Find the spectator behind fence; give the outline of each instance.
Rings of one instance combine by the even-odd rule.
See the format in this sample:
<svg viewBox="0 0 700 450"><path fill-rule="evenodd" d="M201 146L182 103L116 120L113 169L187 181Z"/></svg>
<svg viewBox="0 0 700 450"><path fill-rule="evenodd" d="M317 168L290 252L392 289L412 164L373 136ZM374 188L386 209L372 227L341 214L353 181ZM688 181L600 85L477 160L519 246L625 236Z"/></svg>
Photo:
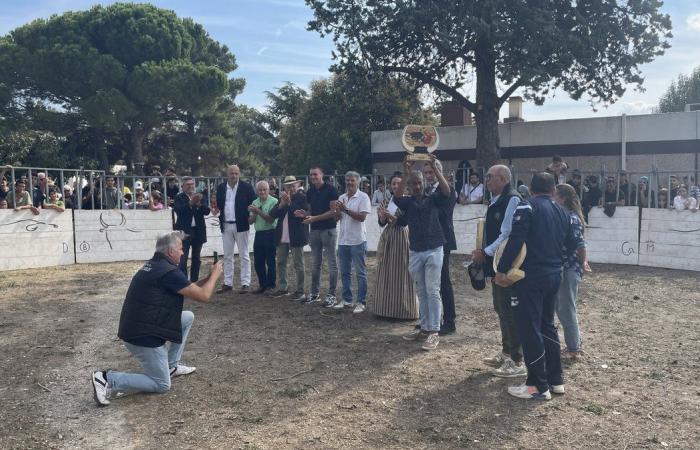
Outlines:
<svg viewBox="0 0 700 450"><path fill-rule="evenodd" d="M391 195L386 188L384 181L379 181L377 184L377 188L372 195L372 206L379 206L383 205L391 199Z"/></svg>
<svg viewBox="0 0 700 450"><path fill-rule="evenodd" d="M669 207L668 190L667 188L661 188L659 191L657 198L658 198L657 205L658 209L668 209Z"/></svg>
<svg viewBox="0 0 700 450"><path fill-rule="evenodd" d="M269 191L269 195L279 200L280 192L279 187L278 189L276 178L274 177L270 177L268 181Z"/></svg>
<svg viewBox="0 0 700 450"><path fill-rule="evenodd" d="M139 180L137 180L134 184L134 194L135 198L139 193L142 193L145 200L148 200L149 196L148 191L147 193L144 189L143 182Z"/></svg>
<svg viewBox="0 0 700 450"><path fill-rule="evenodd" d="M624 194L624 206L636 206L636 190L633 184L629 182L628 175L626 171L622 170L619 174L619 191Z"/></svg>
<svg viewBox="0 0 700 450"><path fill-rule="evenodd" d="M603 207L610 205L623 206L625 205L625 194L620 189L619 193L618 191L615 178L613 176L609 176L606 181L606 185L601 202L598 206Z"/></svg>
<svg viewBox="0 0 700 450"><path fill-rule="evenodd" d="M32 194L33 203L34 207L39 208L43 205L47 198L48 186L48 180L44 172L39 172L36 176L36 183L34 186Z"/></svg>
<svg viewBox="0 0 700 450"><path fill-rule="evenodd" d="M678 195L674 198L673 203L673 209L679 211L686 210L690 210L696 212L698 208L697 200L689 195L686 185L680 185L678 189Z"/></svg>
<svg viewBox="0 0 700 450"><path fill-rule="evenodd" d="M0 198L0 209L8 209L8 203L6 199L7 198Z"/></svg>
<svg viewBox="0 0 700 450"><path fill-rule="evenodd" d="M366 177L362 177L362 185L361 183L362 188L361 191L368 195L368 197L372 198L372 188L371 183ZM345 189L344 192L346 191Z"/></svg>
<svg viewBox="0 0 700 450"><path fill-rule="evenodd" d="M82 209L89 210L96 209L102 209L102 202L101 191L99 183L99 180L91 180L85 185L82 190Z"/></svg>
<svg viewBox="0 0 700 450"><path fill-rule="evenodd" d="M2 177L1 179L0 177L0 199L5 199L8 193L9 189L8 183L6 178Z"/></svg>
<svg viewBox="0 0 700 450"><path fill-rule="evenodd" d="M482 204L484 197L484 187L477 172L472 172L469 176L469 182L463 186L459 196L459 203L463 205L474 204Z"/></svg>
<svg viewBox="0 0 700 450"><path fill-rule="evenodd" d="M159 211L165 209L165 204L164 206L162 194L159 192L161 191L154 190L149 201L149 209L152 211Z"/></svg>
<svg viewBox="0 0 700 450"><path fill-rule="evenodd" d="M52 209L59 212L65 212L65 203L57 196L59 195L57 190L53 188L49 190L49 197L43 202L42 208L47 209Z"/></svg>
<svg viewBox="0 0 700 450"><path fill-rule="evenodd" d="M116 186L115 179L114 177L109 176L105 178L104 199L105 209L116 209L120 208L121 198L121 194Z"/></svg>
<svg viewBox="0 0 700 450"><path fill-rule="evenodd" d="M555 184L564 183L566 179L566 172L568 169L568 164L563 161L562 157L558 155L554 155L552 158L552 163L546 167L545 171L553 175L555 179Z"/></svg>
<svg viewBox="0 0 700 450"><path fill-rule="evenodd" d="M249 223L255 225L255 234L253 247L254 259L254 265L259 282L259 286L257 290L253 291L254 294L261 294L268 290L273 290L276 286L276 259L275 230L277 223L276 218L270 214L271 210L277 205L278 199L269 194L269 182L262 180L256 184L257 197L248 208L250 214Z"/></svg>
<svg viewBox="0 0 700 450"><path fill-rule="evenodd" d="M649 189L649 178L645 176L641 176L638 182L638 206L641 208L656 208L656 196L654 191Z"/></svg>
<svg viewBox="0 0 700 450"><path fill-rule="evenodd" d="M570 180L565 183L569 185L574 188L576 194L579 199L582 199L582 196L585 191L585 187L582 183L582 175L580 169L573 169Z"/></svg>
<svg viewBox="0 0 700 450"><path fill-rule="evenodd" d="M175 201L175 197L179 194L180 189L177 178L175 176L171 176L167 178L165 193L166 192L169 207L173 207Z"/></svg>
<svg viewBox="0 0 700 450"><path fill-rule="evenodd" d="M128 209L149 209L150 203L145 198L144 192L137 192L133 201L128 203L127 206Z"/></svg>
<svg viewBox="0 0 700 450"><path fill-rule="evenodd" d="M76 206L75 199L75 195L71 186L67 184L63 188L63 194L62 198L66 209L74 209Z"/></svg>
<svg viewBox="0 0 700 450"><path fill-rule="evenodd" d="M678 194L678 189L680 185L679 179L676 175L672 175L669 177L670 193L669 199L674 199Z"/></svg>
<svg viewBox="0 0 700 450"><path fill-rule="evenodd" d="M36 216L40 213L38 208L33 205L31 195L26 190L26 183L21 179L16 181L15 186L15 190L8 193L6 199L8 203L8 207L17 211L26 209L30 209Z"/></svg>

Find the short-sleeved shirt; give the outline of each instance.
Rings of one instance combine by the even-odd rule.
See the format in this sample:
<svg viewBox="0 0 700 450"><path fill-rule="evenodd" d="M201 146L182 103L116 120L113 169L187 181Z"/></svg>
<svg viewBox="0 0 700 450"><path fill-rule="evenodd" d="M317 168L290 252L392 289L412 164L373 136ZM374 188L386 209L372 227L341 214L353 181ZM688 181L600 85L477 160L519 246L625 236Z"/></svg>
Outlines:
<svg viewBox="0 0 700 450"><path fill-rule="evenodd" d="M414 197L406 197L394 198L394 202L403 212L409 227L409 250L417 252L421 252L435 249L441 246L446 242L439 219L439 211L450 199L442 195L441 191L437 190L436 192L424 197L420 202Z"/></svg>
<svg viewBox="0 0 700 450"><path fill-rule="evenodd" d="M59 207L64 208L65 208L64 202L61 200L57 200L54 202L53 202L49 199L48 198L45 202L45 204L52 204Z"/></svg>
<svg viewBox="0 0 700 450"><path fill-rule="evenodd" d="M365 221L361 222L354 219L345 213L342 213L339 224L338 245L358 245L364 243L367 239L366 226ZM343 194L339 197L339 201L345 204L348 210L358 213L371 213L371 202L369 196L365 193L358 190L351 198L347 194Z"/></svg>
<svg viewBox="0 0 700 450"><path fill-rule="evenodd" d="M586 246L583 236L583 225L580 219L576 213L570 211L571 225L573 233L573 237L576 244L576 249L568 249L565 244L563 248L564 256L564 261L563 265L564 269L574 269L581 277L583 274L583 270L578 255L577 250Z"/></svg>
<svg viewBox="0 0 700 450"><path fill-rule="evenodd" d="M310 215L315 216L328 212L330 209L330 202L339 199L337 189L325 182L318 190L313 183L309 188L307 194L307 200L310 206ZM332 218L311 223L310 229L314 230L323 230L336 228L336 220Z"/></svg>
<svg viewBox="0 0 700 450"><path fill-rule="evenodd" d="M259 199L261 198L256 198L251 204L256 207L261 209L264 213L269 215L270 210L279 202L275 197L269 195L264 203ZM255 230L258 231L274 230L277 223L277 218L271 224L264 220L261 216L257 215L255 221Z"/></svg>
<svg viewBox="0 0 700 450"><path fill-rule="evenodd" d="M177 293L181 290L187 287L192 283L181 270L174 270L167 273L161 280L161 284L163 288L172 293ZM163 346L166 341L161 338L150 336L143 337L126 340L129 344L145 347L153 348Z"/></svg>
<svg viewBox="0 0 700 450"><path fill-rule="evenodd" d="M8 203L8 208L16 208L18 207L32 205L32 198L29 192L25 190L17 199L16 195L17 195L15 190L8 192L6 199Z"/></svg>

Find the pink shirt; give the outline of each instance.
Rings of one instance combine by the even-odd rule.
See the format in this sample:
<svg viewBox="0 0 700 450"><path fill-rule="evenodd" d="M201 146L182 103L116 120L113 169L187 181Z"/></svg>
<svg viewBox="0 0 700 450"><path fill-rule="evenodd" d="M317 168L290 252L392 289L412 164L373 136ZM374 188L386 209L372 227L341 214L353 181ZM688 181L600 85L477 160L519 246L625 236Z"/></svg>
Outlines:
<svg viewBox="0 0 700 450"><path fill-rule="evenodd" d="M289 236L289 221L288 223L289 211L285 216L283 221L283 225L281 238L280 242L283 243L290 243Z"/></svg>

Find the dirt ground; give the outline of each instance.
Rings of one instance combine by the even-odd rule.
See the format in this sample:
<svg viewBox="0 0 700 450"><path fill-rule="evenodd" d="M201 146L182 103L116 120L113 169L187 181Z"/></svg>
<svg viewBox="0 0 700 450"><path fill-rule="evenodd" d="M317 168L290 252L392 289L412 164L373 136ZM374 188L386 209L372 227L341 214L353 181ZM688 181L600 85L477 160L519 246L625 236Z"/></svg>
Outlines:
<svg viewBox="0 0 700 450"><path fill-rule="evenodd" d="M115 337L120 309L128 283L140 262L88 265L0 273L0 448L225 448L229 449L334 448L700 448L700 327L700 293L697 273L633 267L597 265L581 287L579 302L586 358L565 368L567 394L544 403L511 399L504 390L515 381L493 378L481 360L499 350L499 333L489 289L477 294L469 285L459 257L451 264L458 304L458 334L443 338L438 349L428 353L399 338L414 322L391 322L349 312L321 315L319 308L253 295L218 295L212 305L186 303L196 316L183 362L198 367L193 375L176 379L168 395L133 395L112 401L108 408L96 408L88 378L91 370L102 368L137 370L137 363Z"/></svg>

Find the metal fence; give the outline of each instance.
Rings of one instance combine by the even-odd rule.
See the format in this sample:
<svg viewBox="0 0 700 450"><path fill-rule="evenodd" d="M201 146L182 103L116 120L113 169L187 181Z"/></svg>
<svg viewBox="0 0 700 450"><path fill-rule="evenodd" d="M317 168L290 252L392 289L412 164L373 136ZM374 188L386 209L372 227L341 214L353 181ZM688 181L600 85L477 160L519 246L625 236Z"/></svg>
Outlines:
<svg viewBox="0 0 700 450"><path fill-rule="evenodd" d="M147 176L107 174L103 171L59 168L17 167L0 167L0 178L5 177L10 184L9 189L13 189L17 180L24 180L34 202L37 190L48 198L51 188L55 189L64 200L66 206L76 209L157 209L154 198L161 197L163 207L172 206L176 195L180 192L182 176L160 174ZM608 200L612 197L619 206L660 207L671 207L681 184L689 190L698 184L693 170L682 172L664 172L653 170L641 172L610 171L602 167L597 171L587 171L571 170L559 176L558 182L572 184L583 202L605 203L606 191ZM483 203L488 203L490 196L484 182L486 169L482 168L461 168L446 173L446 177L458 193L466 192L463 186L468 185L470 176L476 174L484 189ZM226 181L226 176L193 176L196 192L201 193L206 203L211 207L215 207L216 186ZM363 174L360 188L371 197L381 182L389 190L391 176L402 174L398 172L379 174L381 173ZM240 178L254 184L263 179L271 183L271 190L280 190L283 186L284 176L244 176ZM513 188L523 184L528 185L535 171L517 171L511 168ZM325 175L325 180L342 193L345 189L345 174L334 173ZM309 176L305 174L296 176L305 187L309 187Z"/></svg>

